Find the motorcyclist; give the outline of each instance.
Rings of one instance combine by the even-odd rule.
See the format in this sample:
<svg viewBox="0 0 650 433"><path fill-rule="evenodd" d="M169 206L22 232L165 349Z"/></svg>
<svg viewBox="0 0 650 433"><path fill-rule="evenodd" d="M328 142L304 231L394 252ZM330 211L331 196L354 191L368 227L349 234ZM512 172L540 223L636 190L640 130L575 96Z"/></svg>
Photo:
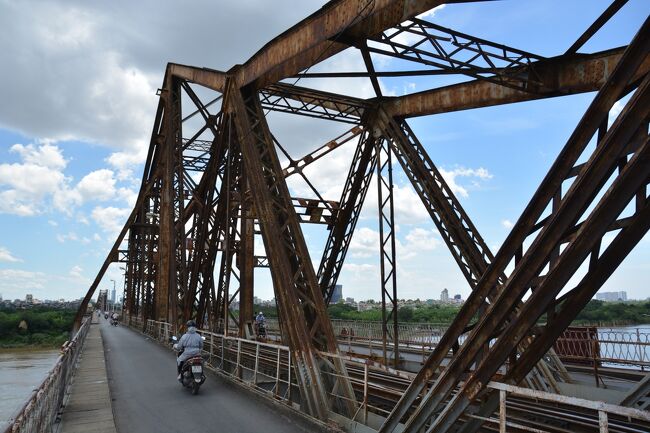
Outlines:
<svg viewBox="0 0 650 433"><path fill-rule="evenodd" d="M115 322L119 321L118 320L118 316L119 317L117 313L115 312L113 312L111 316L111 319Z"/></svg>
<svg viewBox="0 0 650 433"><path fill-rule="evenodd" d="M180 338L179 342L175 344L175 347L180 353L177 359L178 380L181 380L183 362L195 356L200 354L203 346L203 341L201 337L197 332L196 323L194 320L189 320L186 324L187 328L187 332Z"/></svg>
<svg viewBox="0 0 650 433"><path fill-rule="evenodd" d="M260 311L256 317L255 320L256 324L264 324L265 322L265 318L263 314L264 313Z"/></svg>
<svg viewBox="0 0 650 433"><path fill-rule="evenodd" d="M266 335L265 334L265 320L266 320L263 314L264 313L260 311L258 315L256 316L255 321L255 326L258 336L262 334Z"/></svg>

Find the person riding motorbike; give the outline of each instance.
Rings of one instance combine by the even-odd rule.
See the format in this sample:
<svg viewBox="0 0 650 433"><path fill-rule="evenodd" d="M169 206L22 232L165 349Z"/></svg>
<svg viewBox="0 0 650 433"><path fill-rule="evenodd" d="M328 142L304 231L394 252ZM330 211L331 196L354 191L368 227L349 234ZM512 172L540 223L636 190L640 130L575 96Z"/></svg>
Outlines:
<svg viewBox="0 0 650 433"><path fill-rule="evenodd" d="M256 316L255 321L255 330L259 338L260 337L265 337L266 335L266 320L263 314L264 313L260 311L258 315Z"/></svg>
<svg viewBox="0 0 650 433"><path fill-rule="evenodd" d="M180 352L177 361L178 380L181 380L182 368L183 362L195 356L200 354L203 346L203 341L201 337L197 332L196 323L194 320L189 320L186 324L187 328L187 332L181 337L178 343L176 343L176 349Z"/></svg>

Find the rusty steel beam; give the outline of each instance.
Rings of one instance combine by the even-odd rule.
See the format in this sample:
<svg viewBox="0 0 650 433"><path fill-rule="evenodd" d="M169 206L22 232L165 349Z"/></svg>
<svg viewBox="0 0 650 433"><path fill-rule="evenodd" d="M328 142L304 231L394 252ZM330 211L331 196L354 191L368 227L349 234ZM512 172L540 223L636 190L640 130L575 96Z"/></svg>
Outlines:
<svg viewBox="0 0 650 433"><path fill-rule="evenodd" d="M283 338L290 348L305 411L325 421L332 410L351 419L359 409L325 308L343 265L374 171L378 170L384 357L388 357L389 323L396 341L399 322L388 310L396 307L396 246L390 157L398 159L474 291L381 430L393 431L409 412L406 431L417 431L429 422L431 428L446 432L462 416L488 416L494 400L484 386L509 356L505 380L527 381L531 387L545 386L529 379L539 362L563 327L648 230L648 70L648 29L628 47L587 55L572 54L546 59L422 21L417 15L447 0L334 0L263 47L243 65L225 72L171 63L167 65L138 201L77 314L78 320L109 264L118 260L126 263L124 298L127 314L164 320L177 325L194 316L205 328L227 333L230 319L237 321L229 305L239 294L241 337L252 314L255 267L269 267L281 318ZM585 92L601 90L497 256L493 256L404 119L411 117ZM267 129L265 110L354 124L354 128L300 159L294 160ZM442 73L438 71L376 71L372 53L385 54L477 78L477 80L396 98L382 96L379 77ZM304 171L307 166L358 136L359 140L339 202L324 199ZM289 77L368 76L377 96L366 100L279 82ZM368 72L308 72L314 65L350 47L359 48ZM300 222L325 223L329 232L319 269L315 274ZM582 258L589 255L589 270L581 283L561 298L557 294ZM610 129L605 114L620 97L638 86L637 93ZM298 173L313 192L314 198L291 198L285 179ZM569 50L575 50L618 10L625 0L616 0ZM596 129L599 145L588 162L575 164ZM207 103L200 101L190 84L217 91L221 95ZM432 387L424 391L451 349L456 355ZM634 215L617 219L616 212L633 198L636 208ZM203 119L203 125L183 138L183 121ZM596 196L600 201L579 224L574 217ZM617 237L600 256L603 232L617 230ZM267 256L254 255L254 236L261 233ZM197 108L181 114L181 89ZM609 194L598 195L612 170L616 171ZM580 186L583 197L572 188L563 196L561 186L566 180ZM540 314L548 314L547 326L533 329ZM290 165L281 170L277 149L286 155ZM471 331L469 343L459 348L458 336ZM407 44L399 36L406 32L418 40ZM522 294L533 288L533 302L524 301ZM476 411L477 399L485 397L489 403ZM466 423L463 431L472 432L481 424ZM214 116L207 108L219 102L220 112ZM504 275L508 262L516 265L511 276ZM549 217L540 217L545 208L551 208ZM128 234L128 249L119 247Z"/></svg>
<svg viewBox="0 0 650 433"><path fill-rule="evenodd" d="M237 130L245 168L269 261L276 297L286 333L295 363L304 407L311 415L324 420L328 418L330 395L340 391L345 400L342 405L346 416L353 416L355 409L355 397L343 363L338 357L331 360L337 376L333 382L337 384L330 387L318 361L320 349L337 355L338 348L302 233L277 156L262 110L257 93L249 88L232 90L230 94L232 105L236 114Z"/></svg>
<svg viewBox="0 0 650 433"><path fill-rule="evenodd" d="M614 0L610 5L589 27L571 46L564 54L571 54L576 52L610 19L629 1L627 0Z"/></svg>
<svg viewBox="0 0 650 433"><path fill-rule="evenodd" d="M599 90L607 80L618 63L625 47L587 55L577 54L548 59L535 64L535 69L543 84L539 87L533 86L526 92L480 80L467 82L386 100L384 105L388 114L393 117L414 117L532 100L595 91ZM650 56L645 55L642 67L631 81L638 78L650 70Z"/></svg>
<svg viewBox="0 0 650 433"><path fill-rule="evenodd" d="M172 76L185 81L192 82L219 92L223 93L225 89L226 78L226 74L220 71L208 68L202 68L172 63L168 63L167 68L167 73Z"/></svg>
<svg viewBox="0 0 650 433"><path fill-rule="evenodd" d="M587 168L583 168L580 182L576 180L557 212L567 209L563 217L556 215L550 220L523 257L518 252L550 200L554 197L594 133L602 123L611 107L622 95L627 85L636 75L648 51L650 24L646 22L635 38L610 78L594 100L533 198L499 251L492 265L483 276L445 335L432 354L429 359L439 358L440 354L449 350L451 342L446 341L446 337L463 331L471 319L470 315L486 297L509 262L518 254L521 258L516 262L515 269L505 285L501 288L499 297L486 314L479 319L479 323L452 362L442 373L435 386L429 390L416 412L407 423L407 431L417 431L428 419L462 377L475 358L484 341L499 334L494 327L502 325L502 321L527 289L531 275L541 269L541 265L555 249L555 243L549 239L546 243L542 242L554 229L559 241L573 222L573 216L568 216L568 212L576 212L582 208L576 203L584 203L600 189L601 182L608 178L607 165L600 166L590 160L592 166L600 171L600 177L584 181ZM633 121L621 130L619 118L604 138L613 144L597 146L595 153L605 159L604 152L616 153L616 147L625 149L630 138L639 125ZM380 431L388 431L406 414L401 410L392 414ZM413 398L420 384L414 382L401 399L407 401ZM639 110L644 110L647 116L648 102L635 105L635 119L644 119ZM440 365L439 360L425 366L431 374ZM524 334L520 334L513 344L517 344ZM570 209L566 203L574 203ZM476 393L469 391L474 398Z"/></svg>
<svg viewBox="0 0 650 433"><path fill-rule="evenodd" d="M295 160L290 157L288 153L285 154L289 160L289 165L283 169L283 173L287 178L294 174L302 174L304 169L309 165L358 136L362 133L363 129L361 126L354 126L354 127L335 138L322 146L299 159Z"/></svg>
<svg viewBox="0 0 650 433"><path fill-rule="evenodd" d="M368 39L373 43L366 47L361 47L365 61L368 51L378 54L417 63L431 67L465 75L515 89L529 91L533 85L539 84L534 65L544 58L537 55L452 30L418 18L411 19ZM413 42L404 42L405 36L413 38Z"/></svg>
<svg viewBox="0 0 650 433"><path fill-rule="evenodd" d="M364 100L357 98L281 83L277 83L260 90L260 96L262 107L267 110L287 113L354 124L358 123L367 104Z"/></svg>
<svg viewBox="0 0 650 433"><path fill-rule="evenodd" d="M424 0L416 2L405 0L336 0L328 3L316 12L269 42L246 62L234 75L238 87L253 83L257 89L295 74L308 67L326 59L348 47L349 45L335 41L339 35L345 34L347 39L363 40L384 30L435 7L448 2L443 0Z"/></svg>

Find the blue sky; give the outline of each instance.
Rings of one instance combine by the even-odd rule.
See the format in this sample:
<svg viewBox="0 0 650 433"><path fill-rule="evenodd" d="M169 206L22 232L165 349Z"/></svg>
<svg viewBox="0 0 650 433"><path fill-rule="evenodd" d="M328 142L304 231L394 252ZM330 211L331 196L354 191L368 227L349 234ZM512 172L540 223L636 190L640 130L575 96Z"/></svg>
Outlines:
<svg viewBox="0 0 650 433"><path fill-rule="evenodd" d="M0 293L5 299L23 298L27 292L41 299L82 297L109 250L136 197L156 104L155 90L160 86L167 61L226 69L245 60L271 38L318 8L323 2L225 2L219 6L203 0L181 8L172 2L117 2L47 1L15 2L0 0L1 47L5 55L0 86L5 101L0 110ZM492 250L496 251L594 96L587 94L418 118L409 121ZM426 17L437 24L544 56L560 55L608 5L608 1L511 1L449 5ZM396 169L399 278L400 298L438 298L443 287L467 297L469 288L403 174ZM344 285L344 295L364 299L379 297L376 196L374 188L369 194L340 282ZM268 118L272 130L295 157L302 155L334 137L346 127L272 114ZM591 52L627 44L650 10L647 0L632 0L580 51ZM603 290L626 290L631 298L647 298L650 294L646 281L650 268L650 241L647 236L606 284ZM326 198L337 201L353 148L347 145L310 168L314 181ZM302 80L300 84L367 97L373 94L368 80ZM442 83L428 78L382 80L385 94L400 95ZM312 70L360 70L363 64L357 52L348 50ZM314 262L318 263L325 238L323 227L304 227ZM267 270L256 270L258 297L273 297ZM119 265L113 265L101 284L102 289L123 286ZM378 68L396 69L403 65L397 61L375 58ZM297 195L305 188L293 180L290 185Z"/></svg>

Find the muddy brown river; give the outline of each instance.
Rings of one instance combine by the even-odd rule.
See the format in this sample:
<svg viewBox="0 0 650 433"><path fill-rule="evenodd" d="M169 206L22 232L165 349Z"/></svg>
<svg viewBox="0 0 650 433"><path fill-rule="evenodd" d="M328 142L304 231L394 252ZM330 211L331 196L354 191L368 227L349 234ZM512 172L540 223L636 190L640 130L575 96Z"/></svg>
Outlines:
<svg viewBox="0 0 650 433"><path fill-rule="evenodd" d="M4 350L0 351L0 426L4 425L21 407L34 389L40 385L48 372L54 365L59 354L58 350Z"/></svg>

